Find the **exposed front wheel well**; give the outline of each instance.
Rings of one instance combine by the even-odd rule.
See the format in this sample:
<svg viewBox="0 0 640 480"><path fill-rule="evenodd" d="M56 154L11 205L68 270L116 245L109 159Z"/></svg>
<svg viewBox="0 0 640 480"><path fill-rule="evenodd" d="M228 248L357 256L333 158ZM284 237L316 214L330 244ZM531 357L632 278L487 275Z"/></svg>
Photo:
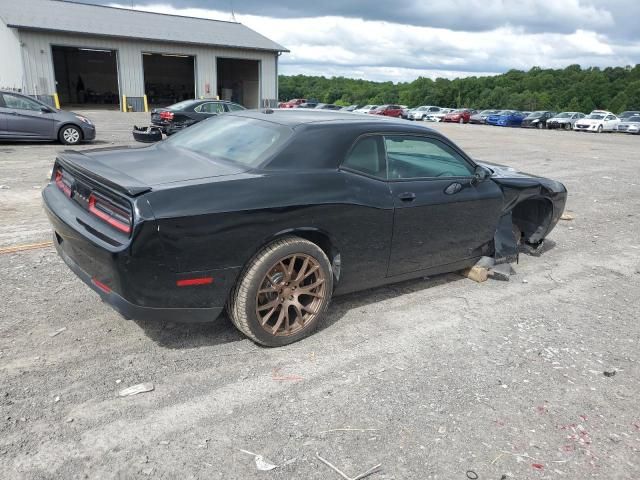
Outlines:
<svg viewBox="0 0 640 480"><path fill-rule="evenodd" d="M544 198L533 198L524 201L516 205L512 211L512 216L513 224L517 226L522 235L522 240L532 244L539 243L544 237L549 229L553 215L553 206L551 202Z"/></svg>

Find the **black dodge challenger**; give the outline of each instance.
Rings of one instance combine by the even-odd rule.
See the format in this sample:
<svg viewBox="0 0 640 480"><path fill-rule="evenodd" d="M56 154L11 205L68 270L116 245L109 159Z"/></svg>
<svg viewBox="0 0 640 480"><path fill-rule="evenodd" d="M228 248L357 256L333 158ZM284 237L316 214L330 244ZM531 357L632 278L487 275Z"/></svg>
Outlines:
<svg viewBox="0 0 640 480"><path fill-rule="evenodd" d="M234 324L254 342L276 347L299 340L314 330L334 295L427 275L459 270L474 264L484 254L503 259L513 258L522 244L539 245L563 213L567 192L558 181L523 174L506 167L477 163L444 136L424 126L387 118L316 110L293 109L236 112L206 120L166 140L144 148L117 148L62 152L56 160L51 180L43 194L59 254L77 275L126 318L213 321L225 308Z"/></svg>

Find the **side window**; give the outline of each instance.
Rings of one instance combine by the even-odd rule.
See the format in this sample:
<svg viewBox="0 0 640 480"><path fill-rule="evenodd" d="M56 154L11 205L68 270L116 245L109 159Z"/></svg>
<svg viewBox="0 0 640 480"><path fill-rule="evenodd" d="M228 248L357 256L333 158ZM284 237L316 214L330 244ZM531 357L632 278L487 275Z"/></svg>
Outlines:
<svg viewBox="0 0 640 480"><path fill-rule="evenodd" d="M7 108L11 108L25 110L40 111L43 106L38 103L32 100L23 97L4 93L6 94L2 94L5 104Z"/></svg>
<svg viewBox="0 0 640 480"><path fill-rule="evenodd" d="M445 143L435 139L407 136L386 136L384 138L388 161L389 179L433 178L444 177L467 177L473 175L473 169L463 157Z"/></svg>
<svg viewBox="0 0 640 480"><path fill-rule="evenodd" d="M205 103L196 108L195 111L201 113L224 113L224 105L220 103L211 102L209 103Z"/></svg>
<svg viewBox="0 0 640 480"><path fill-rule="evenodd" d="M230 103L231 104L227 104L229 111L239 111L244 110L244 107L241 106L236 104Z"/></svg>
<svg viewBox="0 0 640 480"><path fill-rule="evenodd" d="M613 120L614 118L615 117L611 115L607 115L609 116L606 116L605 120L610 121L608 120Z"/></svg>
<svg viewBox="0 0 640 480"><path fill-rule="evenodd" d="M386 165L383 146L382 147L381 137L373 136L368 136L359 140L351 150L342 164L342 166L368 175L384 179L387 179Z"/></svg>

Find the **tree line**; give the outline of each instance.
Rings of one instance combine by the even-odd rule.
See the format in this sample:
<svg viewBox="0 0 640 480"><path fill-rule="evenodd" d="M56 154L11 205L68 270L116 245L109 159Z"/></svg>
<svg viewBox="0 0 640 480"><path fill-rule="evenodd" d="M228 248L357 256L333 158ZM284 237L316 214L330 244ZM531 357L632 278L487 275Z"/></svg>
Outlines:
<svg viewBox="0 0 640 480"><path fill-rule="evenodd" d="M496 108L526 110L577 111L586 112L596 109L606 109L617 113L626 110L640 110L640 63L632 67L582 68L578 65L572 65L562 69L545 69L534 67L528 71L512 70L495 76L469 77L450 80L443 78L432 79L420 77L413 81L404 83L378 82L340 77L327 78L319 76L296 75L292 76L279 75L279 95L281 101L297 98L314 98L321 102L341 105L388 104L400 104L412 107L423 105L434 105L446 107L465 107L479 109Z"/></svg>

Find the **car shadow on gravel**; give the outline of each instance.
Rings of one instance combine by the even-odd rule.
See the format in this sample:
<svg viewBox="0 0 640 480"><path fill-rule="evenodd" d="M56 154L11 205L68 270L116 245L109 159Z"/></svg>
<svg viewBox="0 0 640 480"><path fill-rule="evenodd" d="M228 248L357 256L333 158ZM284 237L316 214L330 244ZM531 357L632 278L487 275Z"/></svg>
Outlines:
<svg viewBox="0 0 640 480"><path fill-rule="evenodd" d="M144 332L146 336L159 345L171 349L188 349L214 346L248 340L233 325L228 316L224 313L214 320L206 323L180 323L133 320ZM452 273L432 277L416 279L340 296L333 299L325 317L318 327L319 332L340 321L350 310L369 306L376 303L463 279L460 275Z"/></svg>
<svg viewBox="0 0 640 480"><path fill-rule="evenodd" d="M219 345L247 340L233 325L224 312L217 318L210 322L202 323L157 322L152 320L147 321L139 320L133 320L144 332L146 336L159 345L172 349L188 349Z"/></svg>
<svg viewBox="0 0 640 480"><path fill-rule="evenodd" d="M233 325L228 316L224 313L217 318L208 323L182 323L133 320L149 338L162 347L174 349L188 349L219 345L247 340ZM351 310L370 306L377 303L443 285L466 280L460 274L453 272L430 277L424 277L339 296L332 300L326 315L318 327L318 332L326 329L337 323ZM539 256L555 247L556 243L548 239L535 254L521 251L521 255ZM512 264L516 270L518 264Z"/></svg>

